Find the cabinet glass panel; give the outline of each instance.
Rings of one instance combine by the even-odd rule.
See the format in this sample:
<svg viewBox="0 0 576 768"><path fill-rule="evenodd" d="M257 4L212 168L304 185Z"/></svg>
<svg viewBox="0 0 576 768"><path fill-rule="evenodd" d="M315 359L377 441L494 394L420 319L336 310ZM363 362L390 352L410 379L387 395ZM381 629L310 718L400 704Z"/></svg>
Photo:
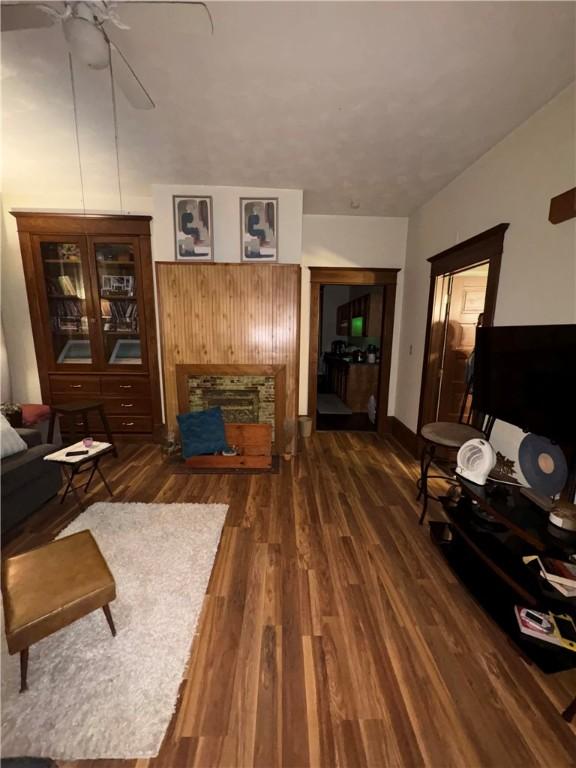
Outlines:
<svg viewBox="0 0 576 768"><path fill-rule="evenodd" d="M92 363L92 350L89 335L85 285L80 247L77 243L57 242L41 242L40 247L44 276L55 360L56 364L73 364L84 365Z"/></svg>
<svg viewBox="0 0 576 768"><path fill-rule="evenodd" d="M101 320L105 360L109 365L140 365L142 361L140 330L137 297L137 276L134 249L131 243L97 243L95 247Z"/></svg>

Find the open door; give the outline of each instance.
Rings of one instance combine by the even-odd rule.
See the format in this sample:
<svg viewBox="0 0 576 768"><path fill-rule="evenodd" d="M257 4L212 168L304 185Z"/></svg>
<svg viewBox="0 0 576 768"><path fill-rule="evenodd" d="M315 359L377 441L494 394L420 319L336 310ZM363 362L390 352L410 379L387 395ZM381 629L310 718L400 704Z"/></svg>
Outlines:
<svg viewBox="0 0 576 768"><path fill-rule="evenodd" d="M418 428L418 433L424 424L439 421L459 421L470 403L463 404L466 387L466 368L475 343L475 331L481 317L483 325L492 325L494 315L504 237L508 224L501 224L485 232L431 258L431 280Z"/></svg>

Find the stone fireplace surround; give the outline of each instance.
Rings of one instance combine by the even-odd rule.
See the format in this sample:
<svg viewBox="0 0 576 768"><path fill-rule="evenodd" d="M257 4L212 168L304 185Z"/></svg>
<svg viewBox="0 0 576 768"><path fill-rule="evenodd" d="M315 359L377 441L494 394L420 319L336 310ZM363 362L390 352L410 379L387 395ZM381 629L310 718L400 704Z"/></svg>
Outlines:
<svg viewBox="0 0 576 768"><path fill-rule="evenodd" d="M287 432L285 415L286 389L285 381L286 369L283 365L223 364L176 364L176 378L179 413L200 410L218 405L222 408L224 421L230 423L270 423L273 428L273 452L280 454L291 437Z"/></svg>

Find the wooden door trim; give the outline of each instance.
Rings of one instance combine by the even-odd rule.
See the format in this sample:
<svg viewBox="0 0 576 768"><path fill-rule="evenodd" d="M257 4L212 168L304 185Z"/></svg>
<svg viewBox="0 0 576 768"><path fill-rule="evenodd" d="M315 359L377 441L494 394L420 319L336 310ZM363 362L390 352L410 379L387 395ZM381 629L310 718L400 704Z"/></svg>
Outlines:
<svg viewBox="0 0 576 768"><path fill-rule="evenodd" d="M351 268L311 267L309 354L308 397L308 413L312 419L313 430L316 430L317 392L317 373L319 354L320 292L321 287L327 285L369 285L382 286L384 294L384 310L382 320L381 347L377 411L377 433L382 434L390 430L390 421L388 417L388 405L390 382L396 286L399 268Z"/></svg>
<svg viewBox="0 0 576 768"><path fill-rule="evenodd" d="M389 284L396 284L397 280L397 274L401 268L364 268L360 267L354 268L314 267L310 267L311 284L328 285L376 285L381 286Z"/></svg>
<svg viewBox="0 0 576 768"><path fill-rule="evenodd" d="M487 230L433 256L428 259L431 265L425 342L422 371L417 430L419 436L422 425L424 412L430 406L431 392L426 389L430 345L431 325L434 299L435 283L438 277L472 267L477 264L489 262L486 290L483 322L484 326L492 326L494 319L505 234L510 223L501 223Z"/></svg>

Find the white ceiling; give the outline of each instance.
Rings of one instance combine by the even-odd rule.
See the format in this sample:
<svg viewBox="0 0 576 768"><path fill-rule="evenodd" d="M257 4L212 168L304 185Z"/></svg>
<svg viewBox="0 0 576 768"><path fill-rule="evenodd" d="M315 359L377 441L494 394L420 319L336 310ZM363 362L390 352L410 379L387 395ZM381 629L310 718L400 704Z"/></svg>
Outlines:
<svg viewBox="0 0 576 768"><path fill-rule="evenodd" d="M158 105L154 112L134 112L119 95L120 153L124 193L147 196L153 183L211 184L303 188L305 212L401 216L411 212L575 79L575 4L570 2L218 2L209 4L215 21L215 35L209 36L200 10L180 5L120 6L120 16L133 28L129 31L110 30ZM60 27L3 33L4 191L78 184L67 55ZM108 73L78 68L80 133L87 197L109 191L115 167Z"/></svg>

